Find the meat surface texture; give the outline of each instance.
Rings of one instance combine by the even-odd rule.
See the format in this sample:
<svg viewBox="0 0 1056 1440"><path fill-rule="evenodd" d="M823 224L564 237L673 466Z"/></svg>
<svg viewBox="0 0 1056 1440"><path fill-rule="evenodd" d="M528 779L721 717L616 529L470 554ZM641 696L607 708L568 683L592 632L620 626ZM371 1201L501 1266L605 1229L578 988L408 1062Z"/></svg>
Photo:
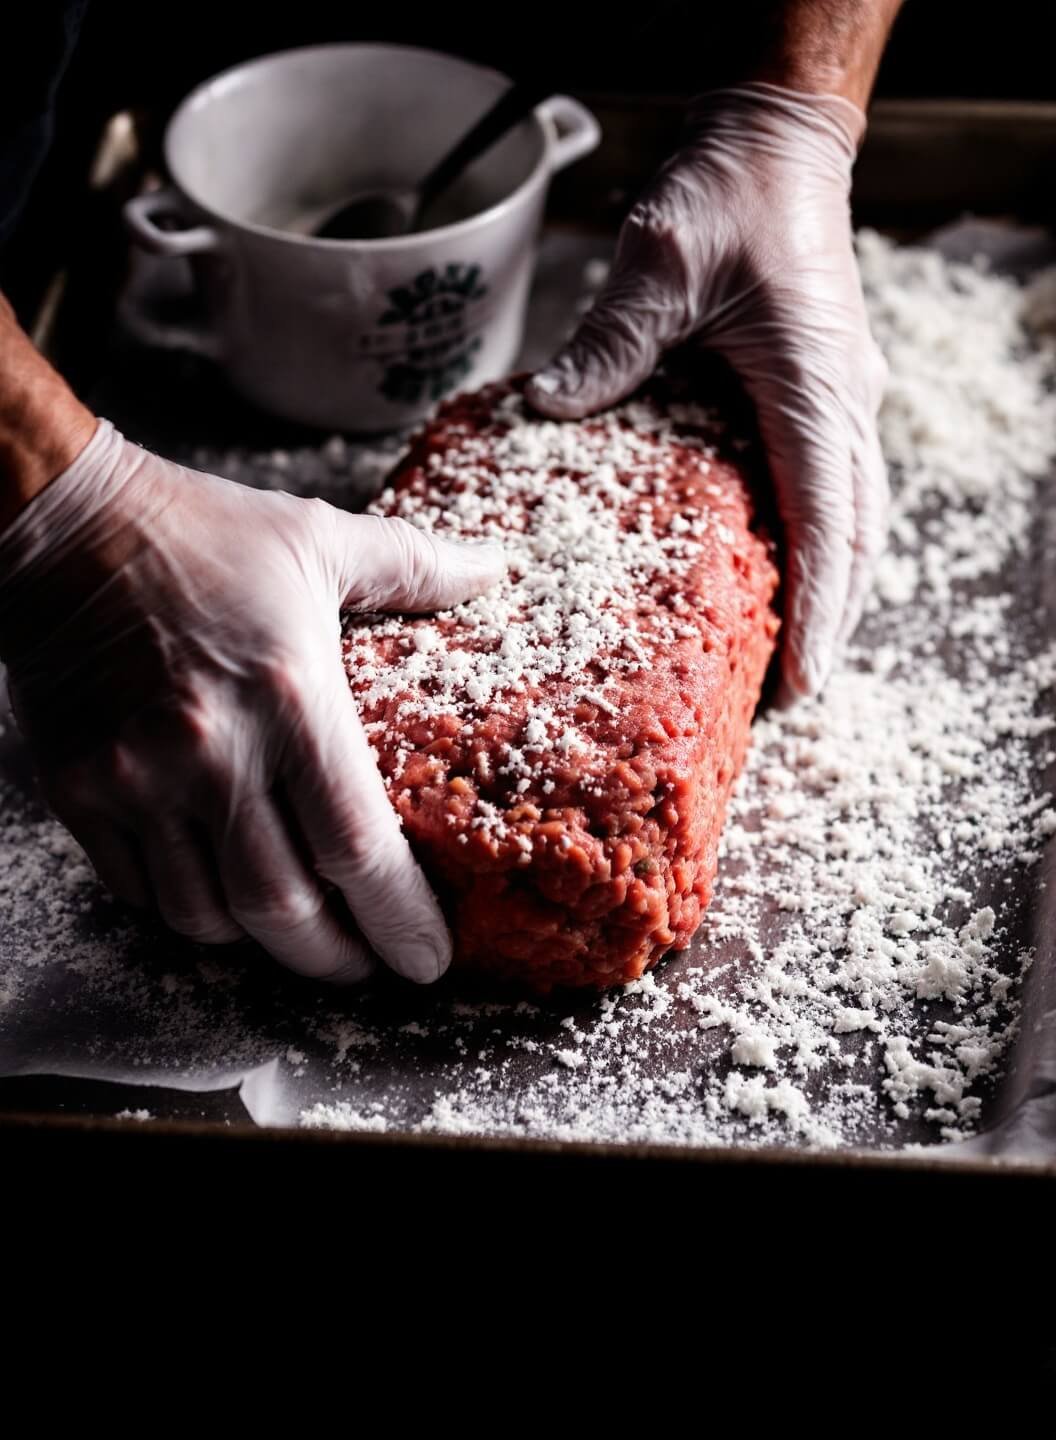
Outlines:
<svg viewBox="0 0 1056 1440"><path fill-rule="evenodd" d="M667 951L687 946L710 899L728 795L744 760L752 719L779 625L773 606L778 579L772 544L756 522L748 476L750 447L731 438L711 410L675 400L661 381L597 419L558 424L532 416L515 381L450 400L412 445L409 455L372 509L457 538L500 540L510 561L508 578L487 595L430 618L355 616L345 629L344 652L350 681L404 831L445 907L455 939L455 966L545 992L556 986L607 987L637 978Z"/></svg>

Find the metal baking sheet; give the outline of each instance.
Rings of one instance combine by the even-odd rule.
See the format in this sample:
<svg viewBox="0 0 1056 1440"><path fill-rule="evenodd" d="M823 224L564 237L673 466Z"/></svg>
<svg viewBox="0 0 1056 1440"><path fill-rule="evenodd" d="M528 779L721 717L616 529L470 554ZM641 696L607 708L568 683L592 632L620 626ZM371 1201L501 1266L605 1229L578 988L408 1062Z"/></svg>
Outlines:
<svg viewBox="0 0 1056 1440"><path fill-rule="evenodd" d="M127 914L98 888L78 851L41 809L19 739L9 723L0 739L4 845L21 856L17 872L0 881L0 903L7 912L0 940L0 1075L52 1074L154 1085L142 1108L121 1100L130 1122L179 1112L173 1091L239 1088L242 1104L260 1124L296 1124L307 1114L358 1130L422 1130L673 1143L819 1144L817 1133L741 1117L709 1131L701 1109L704 1084L731 1070L729 1035L700 1028L701 973L717 1002L759 962L741 938L707 924L688 952L668 959L654 977L614 999L562 998L543 1004L472 992L450 978L434 989L414 990L384 975L361 992L331 992L286 975L251 946L205 951ZM369 498L400 451L401 437L359 445L337 436L327 441L257 415L235 402L210 369L187 356L138 352L116 335L88 401L135 439L171 456L251 484L278 485L354 507ZM1041 1157L1056 1154L1056 1052L1047 1018L1056 1014L1050 897L1043 861L1008 903L1006 876L980 875L966 910L1001 902L1006 922L996 963L1013 975L1025 945L1037 954L1024 982L1022 1027L1004 1079L977 1086L983 1109L980 1136L942 1151ZM838 1056L803 1078L802 1092L821 1112L834 1086L857 1088L856 1120L831 1144L892 1151L939 1143L942 1131L919 1104L897 1116L885 1091L882 1058L868 1033L842 1035ZM535 366L570 328L609 251L606 238L555 230L544 242L522 365ZM1051 504L1042 506L1031 556L1015 575L1011 604L1026 626L1053 612L1049 582L1056 553ZM971 252L983 245L1007 249L1009 236L961 231L950 242ZM595 1104L583 1106L581 1056L594 1046ZM1035 236L1006 253L1007 264L1028 268L1041 253ZM770 933L776 943L784 922L775 902ZM940 1001L926 1019L956 1018ZM1040 777L1048 739L1036 742Z"/></svg>

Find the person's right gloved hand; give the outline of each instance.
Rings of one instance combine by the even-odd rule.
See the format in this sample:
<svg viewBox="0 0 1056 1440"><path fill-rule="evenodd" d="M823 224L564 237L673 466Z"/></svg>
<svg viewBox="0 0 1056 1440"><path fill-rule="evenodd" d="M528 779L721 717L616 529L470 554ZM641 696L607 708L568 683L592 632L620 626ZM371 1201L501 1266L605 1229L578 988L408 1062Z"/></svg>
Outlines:
<svg viewBox="0 0 1056 1440"><path fill-rule="evenodd" d="M340 608L427 610L447 608L487 589L505 570L496 546L455 545L398 520L346 514L323 503L248 488L164 461L125 440L104 420L74 464L37 495L0 537L0 648L16 715L34 753L47 797L114 893L139 907L154 904L171 928L197 941L220 944L249 934L289 968L317 978L355 980L371 969L370 947L399 974L423 983L439 977L450 961L450 941L439 907L401 831L358 716L340 658Z"/></svg>
<svg viewBox="0 0 1056 1440"><path fill-rule="evenodd" d="M876 421L887 365L872 339L853 249L849 197L852 166L866 117L840 96L797 93L769 83L749 83L701 96L692 108L688 141L652 182L624 222L608 282L569 343L528 385L526 395L540 412L554 419L582 418L621 400L649 376L666 351L690 341L727 359L753 400L773 481L785 539L782 669L785 698L816 694L857 623L885 537L888 488Z"/></svg>

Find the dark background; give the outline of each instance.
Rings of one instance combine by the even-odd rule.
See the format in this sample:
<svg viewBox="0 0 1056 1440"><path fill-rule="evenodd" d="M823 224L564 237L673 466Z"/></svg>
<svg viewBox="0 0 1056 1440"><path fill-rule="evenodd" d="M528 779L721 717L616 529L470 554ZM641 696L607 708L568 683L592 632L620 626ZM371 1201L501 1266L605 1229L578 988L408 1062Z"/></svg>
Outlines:
<svg viewBox="0 0 1056 1440"><path fill-rule="evenodd" d="M710 6L697 0L632 7L550 0L508 5L470 0L454 4L355 5L313 0L271 8L225 0L184 0L176 7L146 4L141 0L90 0L69 90L120 104L165 97L172 103L193 84L231 63L289 45L344 39L406 42L452 51L511 71L546 66L558 84L574 89L688 93L728 77L729 66L758 43L768 5L765 0L727 0ZM897 21L879 76L878 95L1056 98L1051 0L1004 0L999 4L975 6L965 0L907 0ZM654 17L646 35L637 32L650 11ZM33 0L33 6L47 8L50 0Z"/></svg>
<svg viewBox="0 0 1056 1440"><path fill-rule="evenodd" d="M225 0L183 0L174 8L135 0L90 0L77 46L58 94L54 143L18 230L0 258L0 282L24 317L32 310L76 212L76 199L105 118L124 107L151 114L159 123L193 85L239 60L293 45L344 39L412 43L459 53L516 74L537 69L552 77L554 89L590 94L613 93L685 95L744 75L765 26L766 0L725 0L719 4L654 2L633 12L608 5L540 0L534 4L472 3L371 6L302 0L288 7L266 7ZM1047 0L1006 0L994 6L974 6L962 0L906 0L882 64L876 95L890 97L960 97L1056 100L1056 64L1047 21L1053 8ZM4 89L35 86L34 63L43 50L60 48L63 11L77 10L81 0L24 0L0 9L0 124L4 123ZM646 15L653 17L647 34L638 33Z"/></svg>
<svg viewBox="0 0 1056 1440"><path fill-rule="evenodd" d="M573 89L687 93L728 77L729 66L757 42L768 6L765 0L727 0L709 5L698 0L633 7L549 0L508 5L470 0L454 4L355 5L309 0L272 8L224 0L183 0L173 8L135 0L91 0L69 88L121 104L164 97L173 104L191 85L231 63L289 45L342 39L407 42L452 51L510 71L546 66L558 84ZM1049 0L1004 0L998 4L975 6L968 0L907 0L897 21L878 81L878 95L1056 99L1056 70L1049 31L1054 8ZM636 32L651 11L653 20L646 36Z"/></svg>

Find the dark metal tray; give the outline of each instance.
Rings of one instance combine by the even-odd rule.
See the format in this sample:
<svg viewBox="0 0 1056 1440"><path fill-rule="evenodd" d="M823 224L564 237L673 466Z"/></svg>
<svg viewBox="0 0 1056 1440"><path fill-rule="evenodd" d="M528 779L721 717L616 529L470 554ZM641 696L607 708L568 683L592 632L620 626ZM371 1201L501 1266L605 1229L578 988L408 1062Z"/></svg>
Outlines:
<svg viewBox="0 0 1056 1440"><path fill-rule="evenodd" d="M115 297L125 269L115 201L142 180L143 156L87 201L77 250L50 290L38 324L38 337L93 404L141 442L188 462L211 465L249 483L281 484L350 501L349 466L366 495L399 445L347 449L344 463L334 468L316 437L261 416L235 402L212 371L187 355L147 354L130 347L113 325ZM973 203L977 210L1023 218L1044 217L1056 191L1050 182L1056 147L1056 107L898 103L878 106L860 172L856 207L860 220L913 234ZM555 193L552 222L544 244L523 362L528 367L542 359L573 318L587 261L607 255L618 209L661 153L674 126L671 106L596 101L607 135L598 157ZM121 1089L89 1079L21 1077L0 1081L1 1124L30 1151L46 1136L67 1147L73 1134L108 1137L105 1149L142 1152L156 1133L187 1141L222 1134L265 1155L279 1156L280 1146L261 1147L259 1134L239 1122L246 1112L232 1088L205 1096L166 1089ZM982 1174L998 1166L1007 1173L1056 1174L1056 1164L969 1159L955 1161L921 1153L882 1157L809 1155L796 1151L681 1148L674 1152L644 1145L627 1147L636 1157L756 1181L759 1165L772 1164L775 1179L802 1165L812 1176L846 1174L848 1165L868 1174ZM285 1156L317 1145L321 1158L356 1150L373 1166L390 1163L403 1146L410 1165L447 1164L470 1154L508 1164L512 1152L551 1165L576 1160L619 1167L625 1149L572 1140L556 1146L523 1141L310 1132L291 1137ZM250 1066L284 1039L295 1050L304 1036L287 1016L334 1009L283 976L250 982L249 1004L261 1022L242 1053L229 1055L232 1071ZM125 948L125 961L157 981L192 964L180 942L146 929ZM390 1089L435 1082L434 1071L417 1083L398 1042L384 1060L361 1068L365 1100L383 1104ZM396 1032L414 1022L414 1009L434 1002L382 987L371 1002L373 1022ZM27 818L35 814L19 748L9 735L0 745L4 773L26 787ZM528 1038L541 1029L551 1042L562 1019L576 1022L577 1006L571 1003L551 1016L524 1021ZM112 935L116 917L101 902L85 917L86 935ZM155 1036L142 1053L144 1072L164 1069L165 1038ZM83 1021L89 1041L107 1001L87 992ZM97 1118L142 1106L159 1117L136 1125ZM666 1034L651 1063L661 1078L678 1038ZM935 1137L905 1126L896 1139L902 1145ZM1017 922L1027 936L1036 920L1026 902ZM1024 602L1036 603L1036 587L1025 579ZM1047 996L1040 993L1027 1006L1045 1013ZM276 475L276 450L286 457Z"/></svg>

